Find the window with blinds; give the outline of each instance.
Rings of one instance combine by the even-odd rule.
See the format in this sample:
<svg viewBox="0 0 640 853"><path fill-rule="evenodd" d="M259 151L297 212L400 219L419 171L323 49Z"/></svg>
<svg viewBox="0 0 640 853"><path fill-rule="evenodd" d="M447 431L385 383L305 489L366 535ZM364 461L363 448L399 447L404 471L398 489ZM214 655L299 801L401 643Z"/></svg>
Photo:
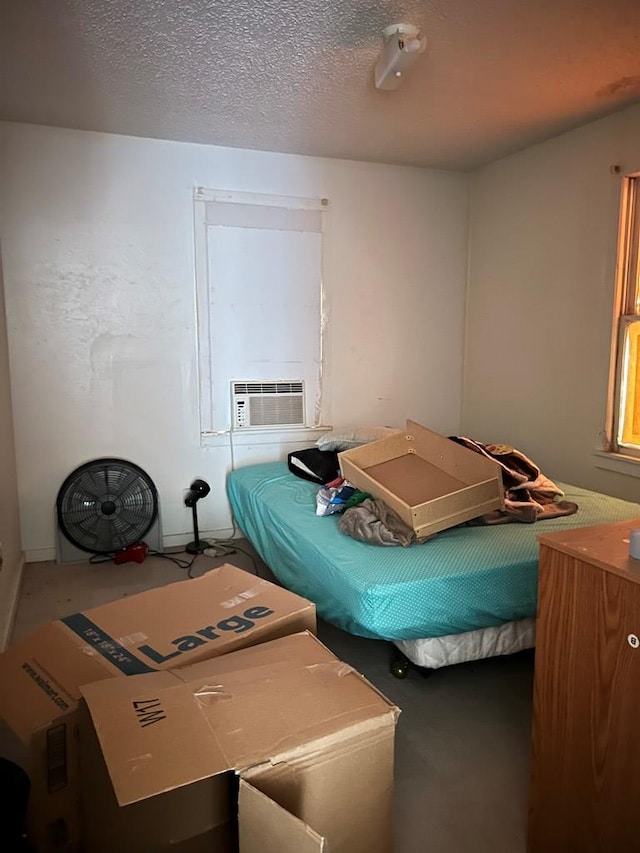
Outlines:
<svg viewBox="0 0 640 853"><path fill-rule="evenodd" d="M616 316L614 342L614 377L611 390L611 414L609 428L609 450L640 457L640 175L630 175L623 178L618 241Z"/></svg>

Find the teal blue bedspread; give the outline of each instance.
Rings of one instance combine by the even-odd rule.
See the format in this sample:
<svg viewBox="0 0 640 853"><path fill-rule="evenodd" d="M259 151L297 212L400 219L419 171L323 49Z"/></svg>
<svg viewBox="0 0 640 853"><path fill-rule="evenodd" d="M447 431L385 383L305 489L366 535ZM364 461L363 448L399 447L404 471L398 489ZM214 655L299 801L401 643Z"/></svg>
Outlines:
<svg viewBox="0 0 640 853"><path fill-rule="evenodd" d="M284 462L243 467L228 475L227 491L236 522L283 586L315 602L319 616L354 635L391 640L441 636L469 631L535 615L537 592L538 533L640 518L640 505L558 482L568 500L576 502L580 508L575 515L530 524L512 523L495 526L452 528L423 543L404 548L374 546L357 541L338 531L337 516L315 516L315 497L318 487L291 474Z"/></svg>

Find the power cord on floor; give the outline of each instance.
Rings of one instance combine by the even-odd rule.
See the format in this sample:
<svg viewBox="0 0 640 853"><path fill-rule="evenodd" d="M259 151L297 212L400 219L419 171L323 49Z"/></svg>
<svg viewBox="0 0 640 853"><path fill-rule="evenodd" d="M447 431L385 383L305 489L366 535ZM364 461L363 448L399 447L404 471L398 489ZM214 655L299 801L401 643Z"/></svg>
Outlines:
<svg viewBox="0 0 640 853"><path fill-rule="evenodd" d="M101 554L97 555L92 555L89 559L89 564L96 565L109 562L114 562L115 558L115 554Z"/></svg>
<svg viewBox="0 0 640 853"><path fill-rule="evenodd" d="M199 555L195 555L191 560L181 559L178 557L152 550L148 550L145 556L152 556L162 558L171 561L180 568L188 570L188 577L192 577L191 570L193 564ZM93 565L97 565L116 562L116 552L108 554L100 554L92 555L89 559L89 563ZM129 562L136 562L131 559Z"/></svg>
<svg viewBox="0 0 640 853"><path fill-rule="evenodd" d="M197 554L192 557L191 560L181 559L174 554L171 555L153 550L149 550L148 555L168 560L172 562L179 567L183 569L187 569L187 576L192 579L191 569L196 559L201 555ZM184 552L174 552L179 554Z"/></svg>
<svg viewBox="0 0 640 853"><path fill-rule="evenodd" d="M203 556L215 559L219 559L231 556L239 551L245 555L251 562L254 575L259 576L256 560L251 553L235 543L233 540L208 540L209 546L200 554L194 555L191 560L184 560L177 557L175 553L171 555L155 551L149 551L149 555L169 560L179 566L180 568L187 569L187 577L193 579L192 568L198 557ZM181 554L187 552L175 552Z"/></svg>
<svg viewBox="0 0 640 853"><path fill-rule="evenodd" d="M200 556L206 556L210 558L217 559L231 556L238 552L244 554L251 562L253 574L259 577L257 562L251 552L240 546L235 538L238 531L232 517L232 537L228 539L205 540L210 544L201 554L195 554L189 559L183 559L176 555L188 553L183 550L169 554L155 550L148 550L147 555L161 558L172 562L181 569L186 569L188 578L193 579L192 569L195 562ZM93 565L115 562L116 552L105 554L93 554L88 561Z"/></svg>
<svg viewBox="0 0 640 853"><path fill-rule="evenodd" d="M215 558L230 556L239 551L245 555L251 562L254 576L260 576L257 563L252 553L239 545L236 538L238 532L233 515L231 516L231 527L232 531L231 538L208 540L210 547L206 549L204 553Z"/></svg>
<svg viewBox="0 0 640 853"><path fill-rule="evenodd" d="M234 539L228 540L208 540L210 544L209 548L205 549L204 554L211 557L217 558L230 556L238 552L243 553L250 561L252 566L253 574L259 576L257 564L253 555L247 550L241 547Z"/></svg>

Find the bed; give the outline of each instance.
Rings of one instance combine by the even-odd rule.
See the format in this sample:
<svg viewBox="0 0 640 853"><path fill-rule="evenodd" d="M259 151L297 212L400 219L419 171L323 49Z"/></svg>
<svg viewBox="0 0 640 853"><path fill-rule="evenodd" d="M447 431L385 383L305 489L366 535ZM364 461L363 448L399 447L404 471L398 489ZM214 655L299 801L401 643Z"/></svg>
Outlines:
<svg viewBox="0 0 640 853"><path fill-rule="evenodd" d="M317 485L292 475L284 461L246 466L228 474L227 491L236 523L283 586L315 602L319 617L354 635L390 641L411 663L430 669L471 660L516 652L534 646L537 591L538 533L640 518L640 505L559 482L566 499L578 503L577 514L528 524L516 523L488 526L461 526L440 532L435 538L405 548L372 546L350 538L339 530L336 515L320 517L315 514ZM400 656L391 667L395 674L402 677L405 668Z"/></svg>

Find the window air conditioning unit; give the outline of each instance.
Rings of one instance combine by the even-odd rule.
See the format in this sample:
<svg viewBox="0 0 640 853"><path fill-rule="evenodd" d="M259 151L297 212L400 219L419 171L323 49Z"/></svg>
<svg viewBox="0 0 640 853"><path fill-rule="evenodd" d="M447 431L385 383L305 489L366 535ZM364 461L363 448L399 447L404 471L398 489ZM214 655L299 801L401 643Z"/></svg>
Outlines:
<svg viewBox="0 0 640 853"><path fill-rule="evenodd" d="M233 422L233 430L239 430L250 428L304 426L304 383L301 379L291 381L235 381L231 382Z"/></svg>

